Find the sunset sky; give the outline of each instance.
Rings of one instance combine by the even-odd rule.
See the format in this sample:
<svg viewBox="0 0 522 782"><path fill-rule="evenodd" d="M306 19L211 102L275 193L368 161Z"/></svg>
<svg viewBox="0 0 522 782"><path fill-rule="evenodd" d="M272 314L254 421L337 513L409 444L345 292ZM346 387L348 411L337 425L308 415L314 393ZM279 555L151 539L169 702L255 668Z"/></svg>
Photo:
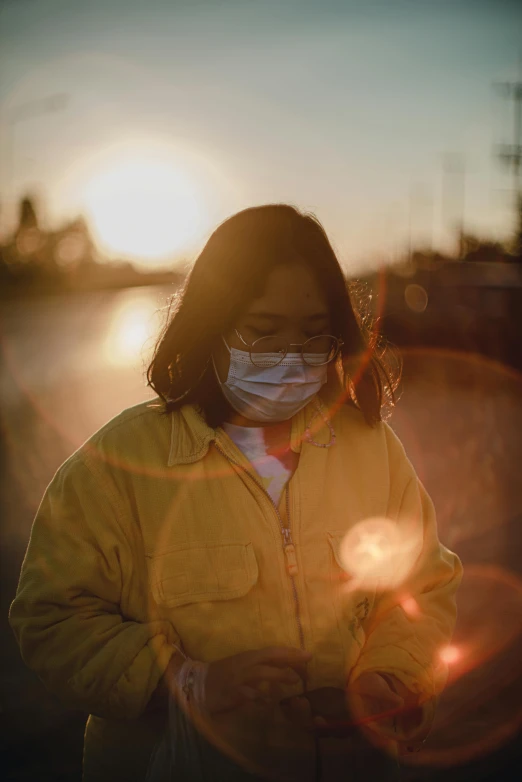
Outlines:
<svg viewBox="0 0 522 782"><path fill-rule="evenodd" d="M459 174L442 174L450 153L461 155L465 165L465 227L500 239L508 235L511 224L510 178L492 156L493 145L512 140L511 106L493 90L493 82L515 79L522 47L522 4L503 0L387 0L322 0L142 0L0 0L0 101L1 221L4 232L12 220L14 200L27 190L39 193L48 225L84 211L104 251L159 263L179 252L193 252L219 221L246 205L286 201L315 212L323 222L344 264L388 262L407 244L410 227L413 240L448 247L453 238L447 229L460 218ZM60 110L42 113L35 103L34 116L24 116L24 106L61 93L69 97Z"/></svg>

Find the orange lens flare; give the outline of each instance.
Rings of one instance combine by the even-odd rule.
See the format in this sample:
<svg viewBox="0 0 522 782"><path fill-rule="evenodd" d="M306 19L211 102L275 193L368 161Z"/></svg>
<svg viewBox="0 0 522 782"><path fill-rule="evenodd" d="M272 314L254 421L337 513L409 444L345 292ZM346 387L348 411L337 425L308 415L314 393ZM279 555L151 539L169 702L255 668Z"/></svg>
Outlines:
<svg viewBox="0 0 522 782"><path fill-rule="evenodd" d="M453 645L447 645L439 650L439 656L441 661L449 665L456 663L461 658L462 654L461 650L457 647Z"/></svg>
<svg viewBox="0 0 522 782"><path fill-rule="evenodd" d="M341 543L340 555L344 568L353 577L356 587L383 589L399 586L407 577L418 555L421 542L418 534L412 528L403 529L389 519L383 518L370 518L360 522L349 530Z"/></svg>
<svg viewBox="0 0 522 782"><path fill-rule="evenodd" d="M401 605L406 614L410 617L413 618L419 617L421 613L420 608L416 600L412 596L408 596L401 600Z"/></svg>

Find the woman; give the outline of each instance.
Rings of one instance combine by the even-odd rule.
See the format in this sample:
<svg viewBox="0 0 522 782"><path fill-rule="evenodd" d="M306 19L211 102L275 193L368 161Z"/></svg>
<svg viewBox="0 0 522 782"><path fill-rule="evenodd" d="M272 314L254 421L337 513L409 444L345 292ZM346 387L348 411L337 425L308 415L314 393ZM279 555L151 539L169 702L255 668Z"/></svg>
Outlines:
<svg viewBox="0 0 522 782"><path fill-rule="evenodd" d="M284 775L294 779L317 778L335 755L354 769L355 756L384 758L373 746L402 749L418 745L426 735L445 674L438 650L450 640L455 618L455 592L462 572L458 559L438 542L433 507L394 433L381 420L381 405L393 396L393 382L352 305L338 261L319 222L287 205L272 205L243 210L218 227L199 256L156 348L147 377L158 398L125 410L93 436L57 471L38 510L10 619L25 661L64 702L89 712L84 751L84 780L131 780L148 779L232 779Z"/></svg>

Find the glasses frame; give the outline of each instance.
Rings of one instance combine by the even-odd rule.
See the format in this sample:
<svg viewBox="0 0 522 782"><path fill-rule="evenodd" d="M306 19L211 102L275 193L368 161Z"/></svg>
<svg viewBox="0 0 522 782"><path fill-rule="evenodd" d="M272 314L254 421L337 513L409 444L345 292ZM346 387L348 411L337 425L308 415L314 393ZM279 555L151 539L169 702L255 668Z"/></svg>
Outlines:
<svg viewBox="0 0 522 782"><path fill-rule="evenodd" d="M345 344L342 339L329 334L322 334L310 338L303 343L286 343L286 349L280 360L275 364L269 364L270 367L278 366L286 357L291 347L300 347L300 351L303 362L308 366L325 366L333 362L337 357ZM304 348L306 344L317 337L328 337L336 341L337 345L334 355L326 362L311 364L307 362L304 356ZM234 329L237 336L241 341L249 350L250 359L253 365L259 367L260 365L255 363L252 358L252 350L259 341L272 338L281 339L276 335L269 335L256 339L251 344L247 343L238 330Z"/></svg>

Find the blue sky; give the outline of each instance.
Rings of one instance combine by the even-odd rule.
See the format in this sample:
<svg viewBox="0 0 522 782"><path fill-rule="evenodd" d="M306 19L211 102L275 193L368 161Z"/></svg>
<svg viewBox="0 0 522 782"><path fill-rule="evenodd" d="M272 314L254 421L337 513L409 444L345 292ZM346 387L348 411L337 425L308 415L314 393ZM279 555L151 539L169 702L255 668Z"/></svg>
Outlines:
<svg viewBox="0 0 522 782"><path fill-rule="evenodd" d="M33 188L47 204L46 215L51 224L84 208L84 186L89 169L128 140L175 149L176 160L184 160L208 195L208 228L242 206L284 200L317 212L346 265L361 260L388 262L406 243L411 224L412 238L446 246L452 237L447 228L460 216L456 177L446 177L444 191L443 162L447 153L461 153L466 165L465 219L470 230L501 237L509 232L511 217L508 179L492 155L493 144L511 139L509 104L493 93L492 82L515 78L522 45L522 4L502 1L362 1L256 0L161 1L109 0L0 0L0 159L5 172L0 188L5 222L13 195ZM16 107L54 93L70 94L66 110L9 125Z"/></svg>

